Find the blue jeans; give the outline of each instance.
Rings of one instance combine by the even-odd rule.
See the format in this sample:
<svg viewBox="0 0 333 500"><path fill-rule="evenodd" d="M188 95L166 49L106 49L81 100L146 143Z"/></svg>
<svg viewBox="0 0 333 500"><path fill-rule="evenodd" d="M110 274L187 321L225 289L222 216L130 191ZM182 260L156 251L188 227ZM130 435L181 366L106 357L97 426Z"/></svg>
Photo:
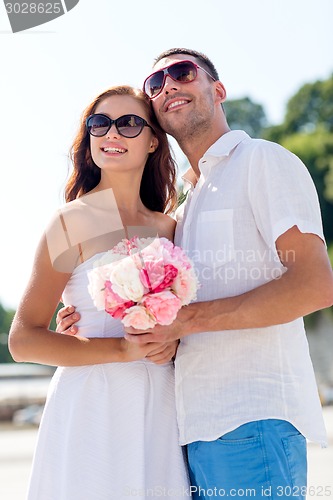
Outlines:
<svg viewBox="0 0 333 500"><path fill-rule="evenodd" d="M306 440L293 425L283 420L269 419L249 422L213 441L199 441L189 444L187 448L192 495L194 499L203 500L226 497L239 498L263 498L273 500L304 500L306 496L307 472Z"/></svg>

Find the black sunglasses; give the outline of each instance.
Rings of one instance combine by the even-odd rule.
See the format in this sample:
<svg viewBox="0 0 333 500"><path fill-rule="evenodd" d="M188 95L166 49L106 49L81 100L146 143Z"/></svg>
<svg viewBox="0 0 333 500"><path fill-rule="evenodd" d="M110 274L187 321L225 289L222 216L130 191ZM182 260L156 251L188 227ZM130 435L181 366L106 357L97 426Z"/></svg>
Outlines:
<svg viewBox="0 0 333 500"><path fill-rule="evenodd" d="M101 113L97 113L89 116L86 120L86 127L89 134L96 137L101 137L107 134L114 123L118 133L122 136L128 138L135 138L140 134L145 126L152 128L143 118L133 114L123 115L114 120L108 116Z"/></svg>
<svg viewBox="0 0 333 500"><path fill-rule="evenodd" d="M204 71L213 81L217 81L212 75L203 68L188 59L183 61L177 62L167 67L157 71L148 76L144 82L143 90L150 99L157 97L163 89L167 75L171 77L174 81L182 83L189 83L195 80L197 76L197 70L200 69Z"/></svg>

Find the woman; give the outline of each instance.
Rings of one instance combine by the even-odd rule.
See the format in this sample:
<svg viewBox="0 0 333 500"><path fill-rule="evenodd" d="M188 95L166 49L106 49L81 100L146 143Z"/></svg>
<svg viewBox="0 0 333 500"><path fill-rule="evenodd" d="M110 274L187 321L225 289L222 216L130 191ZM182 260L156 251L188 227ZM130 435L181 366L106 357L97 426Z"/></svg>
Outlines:
<svg viewBox="0 0 333 500"><path fill-rule="evenodd" d="M172 490L175 497L184 497L188 482L176 424L172 357L177 349L175 344L152 343L139 348L123 339L123 329L120 321L95 308L89 295L87 274L98 254L103 254L123 237L157 235L172 239L175 223L164 211L172 208L175 198L175 169L165 134L158 125L152 113L149 102L142 92L126 86L112 88L98 96L85 111L79 131L72 148L73 173L66 187L66 205L55 215L39 245L31 277L13 322L9 343L14 360L42 363L59 366L52 380L39 432L28 496L28 500L102 500L118 498L157 496L157 489ZM80 335L72 336L52 332L47 328L61 296L65 304L77 304L81 311Z"/></svg>

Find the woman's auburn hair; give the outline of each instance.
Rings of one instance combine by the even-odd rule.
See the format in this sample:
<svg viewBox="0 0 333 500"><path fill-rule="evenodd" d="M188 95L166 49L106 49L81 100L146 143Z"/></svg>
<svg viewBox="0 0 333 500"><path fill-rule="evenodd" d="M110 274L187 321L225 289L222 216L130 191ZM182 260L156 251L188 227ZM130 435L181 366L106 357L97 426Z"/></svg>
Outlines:
<svg viewBox="0 0 333 500"><path fill-rule="evenodd" d="M158 140L158 146L155 151L149 154L143 173L140 189L140 196L143 203L149 210L165 213L169 213L175 208L177 200L176 183L176 167L168 141L166 133L160 128L154 113L149 99L141 90L128 86L123 85L112 87L97 96L94 100L85 110L81 118L80 126L77 134L70 149L70 156L73 166L73 170L65 186L65 199L67 203L87 193L97 186L101 178L101 170L93 161L90 148L90 136L86 128L86 118L95 112L98 104L110 96L130 96L138 100L147 112L148 122L152 127L155 135Z"/></svg>

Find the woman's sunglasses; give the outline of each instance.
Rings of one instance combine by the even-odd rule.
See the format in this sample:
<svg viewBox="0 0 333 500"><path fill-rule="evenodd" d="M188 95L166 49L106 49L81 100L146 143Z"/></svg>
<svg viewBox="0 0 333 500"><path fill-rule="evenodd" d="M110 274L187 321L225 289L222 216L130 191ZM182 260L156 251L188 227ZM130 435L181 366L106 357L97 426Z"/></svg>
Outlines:
<svg viewBox="0 0 333 500"><path fill-rule="evenodd" d="M100 113L89 115L86 121L86 127L89 134L96 137L101 137L107 134L114 123L119 135L128 138L134 138L138 136L146 126L152 128L144 119L134 114L123 115L114 120L108 116Z"/></svg>
<svg viewBox="0 0 333 500"><path fill-rule="evenodd" d="M163 69L157 71L148 76L144 82L143 89L147 96L152 99L158 96L164 87L166 76L170 76L174 81L184 83L189 83L195 80L197 76L197 70L200 69L204 71L213 81L217 81L210 73L190 60L185 60L183 61L177 62Z"/></svg>

